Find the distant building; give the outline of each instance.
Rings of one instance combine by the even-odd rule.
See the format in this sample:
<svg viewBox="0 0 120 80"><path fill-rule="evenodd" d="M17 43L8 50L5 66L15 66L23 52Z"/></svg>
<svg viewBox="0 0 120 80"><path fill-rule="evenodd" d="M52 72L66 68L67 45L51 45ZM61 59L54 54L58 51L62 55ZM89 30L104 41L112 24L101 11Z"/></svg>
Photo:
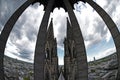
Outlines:
<svg viewBox="0 0 120 80"><path fill-rule="evenodd" d="M96 60L95 56L94 58L93 58L95 62Z"/></svg>

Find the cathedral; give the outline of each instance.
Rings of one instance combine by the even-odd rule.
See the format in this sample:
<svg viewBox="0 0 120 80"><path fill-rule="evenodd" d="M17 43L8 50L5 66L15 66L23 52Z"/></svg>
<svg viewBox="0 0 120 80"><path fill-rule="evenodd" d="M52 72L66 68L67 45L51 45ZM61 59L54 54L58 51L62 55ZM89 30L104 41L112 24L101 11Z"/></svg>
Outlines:
<svg viewBox="0 0 120 80"><path fill-rule="evenodd" d="M57 45L56 38L54 38L53 27L52 20L51 22L47 32L47 41L45 47L46 45L45 50L45 65L44 69L45 73L44 71L45 80L58 80L59 73L58 68L58 62L57 49Z"/></svg>
<svg viewBox="0 0 120 80"><path fill-rule="evenodd" d="M66 39L65 37L63 44L64 42L64 64L63 68L65 69L59 69L58 61L57 50L57 42L55 37L54 39L54 33L52 19L49 26L49 27L47 31L47 38L45 50L45 65L44 70L45 80L75 80L77 76L76 77L77 72L76 74L77 69L76 66L77 68L76 58L75 45L74 40L73 36L74 38L72 31L73 33L72 28L67 18L67 24Z"/></svg>
<svg viewBox="0 0 120 80"><path fill-rule="evenodd" d="M44 5L44 10L45 12L43 16L39 31L38 32L36 44L35 48L34 65L34 79L37 80L81 80L88 80L88 68L86 52L83 36L79 25L73 10L74 8L74 4L80 1L84 2L85 4L87 3L98 13L105 23L112 35L116 48L118 63L118 71L116 80L120 80L120 43L120 33L116 25L112 19L105 10L101 7L93 0L26 0L12 15L8 20L5 25L0 35L0 76L0 80L5 80L4 71L4 63L3 65L4 59L4 55L7 41L12 30L15 24L18 19L26 9L28 6L32 5L37 2ZM51 12L52 12L55 7L56 9L56 7L60 8L61 7L65 9L65 10L68 14L71 23L71 25L67 19L67 35L65 39L64 40L64 68L62 72L61 70L63 69L59 69L58 63L57 50L57 42L55 38L54 39L53 28L52 20L48 29L47 28L48 24Z"/></svg>
<svg viewBox="0 0 120 80"><path fill-rule="evenodd" d="M75 48L76 50L75 46L74 37L72 31L73 33L72 28L68 20L67 21L67 29L66 38L64 40L64 74L65 80L76 80L77 74L76 76L77 72L77 68L76 57L76 53Z"/></svg>

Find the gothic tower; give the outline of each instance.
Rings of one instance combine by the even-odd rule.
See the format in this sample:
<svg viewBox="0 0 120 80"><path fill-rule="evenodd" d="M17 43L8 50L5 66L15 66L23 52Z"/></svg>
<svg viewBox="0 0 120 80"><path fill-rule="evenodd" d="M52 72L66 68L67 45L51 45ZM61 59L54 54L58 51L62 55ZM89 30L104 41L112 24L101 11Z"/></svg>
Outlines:
<svg viewBox="0 0 120 80"><path fill-rule="evenodd" d="M68 20L67 21L67 30L66 37L64 41L64 50L65 48L64 52L65 50L64 54L65 52L64 59L64 72L65 80L76 80L76 76L77 76L76 72L77 68L76 57L75 46L73 33L72 28Z"/></svg>
<svg viewBox="0 0 120 80"><path fill-rule="evenodd" d="M0 35L0 80L5 80L4 71L3 61L4 57L4 53L7 41L10 34L16 22L20 16L28 6L37 2L39 2L44 5L44 8L45 12L38 32L36 44L35 50L34 63L34 79L37 80L45 80L46 77L44 77L44 72L48 72L46 74L49 76L51 76L50 71L51 71L51 65L54 63L52 62L54 58L56 61L54 64L58 64L57 63L57 57L53 56L55 57L53 58L51 51L54 52L56 51L54 50L56 42L57 41L53 38L51 41L47 41L46 43L47 37L47 28L50 15L50 14L56 6L57 7L63 7L68 13L69 19L70 17L71 26L75 28L72 28L72 32L74 32L74 40L70 41L67 40L72 40L67 38L66 38L64 43L66 48L65 47L65 52L69 52L69 54L67 53L65 53L65 62L71 66L73 64L67 63L66 59L69 62L72 62L71 61L74 57L72 53L76 53L75 63L76 61L77 63L77 73L76 71L77 76L77 78L75 74L75 80L88 80L88 69L86 53L84 42L84 40L82 36L81 30L78 23L75 15L73 11L74 7L73 9L74 2L75 3L79 1L83 1L84 3L88 3L90 6L94 8L97 13L98 13L105 23L110 31L114 41L116 48L118 63L118 68L117 79L115 80L120 80L120 42L120 33L116 25L113 21L111 17L107 14L105 10L100 7L94 0L26 0L26 2L18 8L8 20L3 29ZM43 71L46 69L44 69L46 65L49 65L49 70L47 71ZM47 48L45 48L45 45L49 45L53 45L54 42L54 48L52 47L51 46L47 46ZM49 59L45 58L45 52L47 53L47 50L49 54L46 54ZM72 47L73 45L72 44L76 45L73 47ZM66 57L67 54L69 58L67 59L67 55ZM70 61L69 59L70 57L71 59ZM44 66L44 62L45 60L45 64ZM69 65L64 65L67 66ZM73 68L72 70L74 71ZM69 45L68 43L69 41ZM65 68L67 68L66 66ZM52 71L51 73L53 73ZM48 75L49 73L50 75ZM70 50L67 50L68 49ZM66 71L67 73L67 70Z"/></svg>
<svg viewBox="0 0 120 80"><path fill-rule="evenodd" d="M58 69L58 62L57 49L57 45L56 38L54 38L53 28L52 19L49 27L47 31L47 40L45 50L45 55L46 53L45 58L45 65L44 70L45 72L44 71L45 80L58 80L58 72L59 74Z"/></svg>

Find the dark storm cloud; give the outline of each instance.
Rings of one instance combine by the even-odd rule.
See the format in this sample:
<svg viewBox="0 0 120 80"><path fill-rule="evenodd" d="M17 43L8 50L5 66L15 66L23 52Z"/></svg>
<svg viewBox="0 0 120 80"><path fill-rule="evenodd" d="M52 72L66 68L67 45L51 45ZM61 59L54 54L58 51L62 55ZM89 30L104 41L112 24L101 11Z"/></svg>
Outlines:
<svg viewBox="0 0 120 80"><path fill-rule="evenodd" d="M36 24L37 20L34 18L37 16L33 14L30 10L31 9L37 9L39 5L39 3L35 3L37 4L32 5L26 9L26 10L21 16L19 20L18 18L18 21L16 23L14 28L13 29L13 33L18 39L22 39L20 38L24 35L31 41L35 41L36 40L37 30L39 30L35 28L37 27ZM33 17L34 19L32 19Z"/></svg>
<svg viewBox="0 0 120 80"><path fill-rule="evenodd" d="M26 20L27 17L24 15L21 16L25 18L23 18L17 21L12 31L12 34L18 38L19 39L21 39L23 34L22 32L21 34L21 31L24 26L23 25L25 24Z"/></svg>
<svg viewBox="0 0 120 80"><path fill-rule="evenodd" d="M6 45L6 54L7 52L7 51L12 54L17 56L18 57L25 59L27 59L32 60L31 55L32 55L34 51L35 43L39 25L40 23L40 18L38 17L42 17L41 16L40 12L43 12L41 11L37 12L39 11L37 9L41 10L41 8L38 8L39 4L40 3L36 3L36 4L29 6L23 13L19 18L15 25L14 26L12 31L9 37L8 42ZM25 0L14 0L16 1L12 0L11 1L7 0L0 0L1 1L0 4L0 29L1 31L3 27L7 21L10 17L20 5L22 5ZM11 51L11 47L12 49L14 51ZM38 11L35 11L36 10Z"/></svg>
<svg viewBox="0 0 120 80"><path fill-rule="evenodd" d="M30 43L28 42L21 42L20 44L16 43L13 41L11 41L11 42L7 44L6 50L10 53L22 59L32 60L31 54L33 54L33 50L32 49L30 50L31 49L27 46L30 46ZM14 38L13 40L15 40ZM12 47L12 51L11 49ZM29 44L28 45L28 43L29 43ZM7 53L7 52L6 51L6 53ZM8 55L9 55L9 54L8 53Z"/></svg>
<svg viewBox="0 0 120 80"><path fill-rule="evenodd" d="M38 28L37 22L39 21L36 21L36 16L37 17L35 14L31 14L32 8L33 10L37 8L34 8L34 6L30 6L21 16L20 18L15 25L15 27L14 27L12 32L10 36L11 41L12 41L19 50L18 53L20 53L18 56L18 57L26 59L32 60L31 55L31 53L32 55L34 51L33 51L35 46L33 46L29 47L29 44L30 46L33 41L35 45L35 43L38 30L37 26ZM19 43L16 42L19 41ZM35 19L33 19L34 17Z"/></svg>
<svg viewBox="0 0 120 80"><path fill-rule="evenodd" d="M1 4L1 10L0 17L1 15L0 22L0 30L2 28L10 17L15 11L23 2L24 1L13 1L5 0L7 1L2 0L1 2L2 6ZM21 39L22 35L20 35L24 33L21 33L21 31L24 26L23 26L26 22L27 21L27 17L30 17L25 15L27 14L24 14L21 16L25 18L23 18L18 20L15 25L12 31L13 35L14 36L15 36L19 39ZM36 8L38 5L37 6L38 2L37 5L36 3L34 7ZM29 39L31 39L33 38L30 38L28 34L27 34ZM30 23L28 26L31 27ZM34 34L33 31L32 34Z"/></svg>
<svg viewBox="0 0 120 80"><path fill-rule="evenodd" d="M0 4L0 24L3 26L0 26L0 28L2 28L10 17L15 11L24 1L24 0L19 1L21 0L14 0L16 1L12 0L11 1L9 0L0 0L1 1Z"/></svg>
<svg viewBox="0 0 120 80"><path fill-rule="evenodd" d="M31 57L30 53L31 54L34 53L26 48L23 49L22 46L18 48L21 50L19 51L20 55L17 55L21 58L28 59L28 60L32 60Z"/></svg>
<svg viewBox="0 0 120 80"><path fill-rule="evenodd" d="M31 25L31 23L25 23L30 20L27 18L30 17L25 14L22 15L21 16L21 17L16 23L12 31L13 36L15 36L19 39L21 39L23 35L25 35L31 40L35 38L32 37L35 32L34 30L34 26ZM24 33L23 31L24 28ZM31 30L31 28L32 28L32 29Z"/></svg>

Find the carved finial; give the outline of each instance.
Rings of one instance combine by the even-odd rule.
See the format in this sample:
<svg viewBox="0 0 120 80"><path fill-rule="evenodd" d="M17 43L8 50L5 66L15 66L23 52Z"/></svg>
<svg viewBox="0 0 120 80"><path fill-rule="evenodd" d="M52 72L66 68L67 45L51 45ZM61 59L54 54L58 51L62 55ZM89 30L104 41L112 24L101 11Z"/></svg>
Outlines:
<svg viewBox="0 0 120 80"><path fill-rule="evenodd" d="M66 34L67 38L68 39L72 39L72 28L69 22L68 17L67 20L67 36Z"/></svg>
<svg viewBox="0 0 120 80"><path fill-rule="evenodd" d="M53 20L52 22L53 18L51 18L51 21L48 29L47 36L48 41L49 40L53 40L54 39L54 35L53 24Z"/></svg>

